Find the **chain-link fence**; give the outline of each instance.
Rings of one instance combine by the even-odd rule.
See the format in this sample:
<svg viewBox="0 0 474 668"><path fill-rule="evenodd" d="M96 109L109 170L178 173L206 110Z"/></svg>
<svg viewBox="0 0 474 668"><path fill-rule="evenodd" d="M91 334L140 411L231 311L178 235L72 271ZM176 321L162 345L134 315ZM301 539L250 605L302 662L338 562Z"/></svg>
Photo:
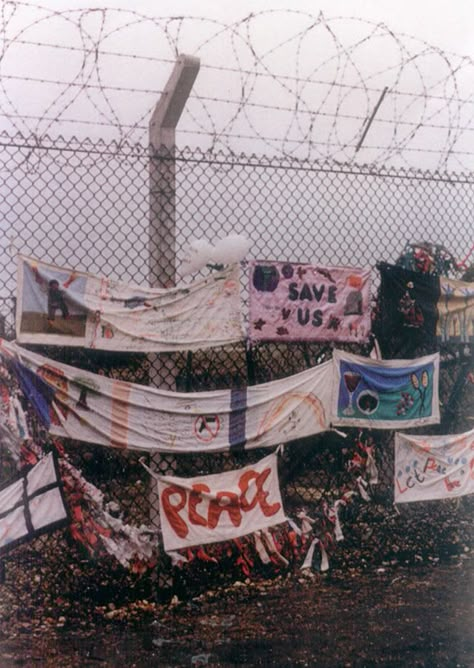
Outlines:
<svg viewBox="0 0 474 668"><path fill-rule="evenodd" d="M0 275L0 330L7 338L14 335L15 256L16 251L49 262L136 283L146 283L150 277L149 268L158 257L162 272L151 279L162 285L181 279L180 266L187 242L194 237L213 241L232 232L243 233L252 241L249 258L374 267L378 261L394 262L408 242L427 240L444 246L458 259L464 257L472 242L474 175L455 175L300 162L286 159L260 160L254 156L224 155L177 149L174 154L154 153L146 147L2 135L0 161L2 176L0 211L4 233L0 239L3 260ZM128 355L52 347L40 352L75 366L141 383L153 383L173 390L198 391L261 383L293 374L331 358L332 345L262 343L250 349L244 343L210 351L155 355ZM403 548L412 555L424 549L436 550L449 543L464 543L459 534L460 519L469 504L437 503L436 519L429 504L417 504L397 516L392 508L393 458L393 433L373 431L380 481L371 504L349 519L348 548L358 545L357 560L382 560ZM358 433L351 429L345 443L337 436L325 434L288 445L280 464L281 487L288 515L304 506L315 515L323 502L332 502L353 484L349 465ZM138 455L71 442L66 446L72 460L109 498L119 502L129 522L141 521L156 513L157 497L138 461ZM471 429L473 413L472 384L467 380L472 364L472 351L465 347L443 348L441 386L442 420L438 433ZM154 464L163 474L194 475L228 470L260 458L262 451L205 455L154 456ZM149 231L150 216L166 226L168 237ZM245 316L247 307L246 271L241 272ZM351 351L368 354L367 346L350 346ZM41 552L50 543L53 538L41 540ZM170 229L176 241L170 243Z"/></svg>

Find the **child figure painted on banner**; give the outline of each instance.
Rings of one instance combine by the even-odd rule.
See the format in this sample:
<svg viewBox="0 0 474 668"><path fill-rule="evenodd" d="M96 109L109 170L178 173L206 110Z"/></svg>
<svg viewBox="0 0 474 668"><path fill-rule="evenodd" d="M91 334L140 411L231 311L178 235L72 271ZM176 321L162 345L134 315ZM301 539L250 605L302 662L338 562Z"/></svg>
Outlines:
<svg viewBox="0 0 474 668"><path fill-rule="evenodd" d="M61 288L58 280L52 279L48 281L42 277L36 265L32 263L31 268L34 274L36 283L38 283L43 290L46 290L47 294L47 317L49 322L53 322L55 320L56 312L60 310L63 319L69 319L69 311L62 288L67 289L76 278L75 272L72 272Z"/></svg>
<svg viewBox="0 0 474 668"><path fill-rule="evenodd" d="M48 311L48 321L54 321L56 312L59 309L64 320L69 318L69 310L66 303L58 282L57 280L50 280L48 283L48 303L47 307Z"/></svg>

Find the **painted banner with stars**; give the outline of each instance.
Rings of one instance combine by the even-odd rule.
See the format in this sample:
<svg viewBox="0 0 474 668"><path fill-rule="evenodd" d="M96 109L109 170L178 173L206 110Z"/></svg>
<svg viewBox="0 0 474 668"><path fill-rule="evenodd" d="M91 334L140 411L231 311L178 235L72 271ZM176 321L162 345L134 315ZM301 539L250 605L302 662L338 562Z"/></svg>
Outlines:
<svg viewBox="0 0 474 668"><path fill-rule="evenodd" d="M249 338L254 341L316 341L361 342L367 340L371 327L369 307L370 303L370 269L347 267L324 267L298 263L263 261L250 262L250 299Z"/></svg>

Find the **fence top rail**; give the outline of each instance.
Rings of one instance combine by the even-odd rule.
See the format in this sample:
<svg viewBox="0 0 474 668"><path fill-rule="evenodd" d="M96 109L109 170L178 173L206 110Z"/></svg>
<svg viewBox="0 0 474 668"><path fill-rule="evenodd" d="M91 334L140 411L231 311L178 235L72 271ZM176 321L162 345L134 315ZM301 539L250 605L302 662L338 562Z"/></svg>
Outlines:
<svg viewBox="0 0 474 668"><path fill-rule="evenodd" d="M131 158L142 160L172 160L183 163L195 163L226 167L247 167L269 169L329 173L420 181L427 181L457 184L474 185L474 172L467 171L453 172L437 170L433 171L414 168L390 167L352 162L345 163L331 160L319 161L283 156L268 156L221 151L205 150L189 146L168 148L164 147L156 149L149 145L137 143L84 139L63 136L51 137L47 135L38 136L34 134L26 135L20 133L10 134L4 130L0 135L0 148L14 148L28 151L31 155L36 152L68 153L93 155L104 158L113 156Z"/></svg>

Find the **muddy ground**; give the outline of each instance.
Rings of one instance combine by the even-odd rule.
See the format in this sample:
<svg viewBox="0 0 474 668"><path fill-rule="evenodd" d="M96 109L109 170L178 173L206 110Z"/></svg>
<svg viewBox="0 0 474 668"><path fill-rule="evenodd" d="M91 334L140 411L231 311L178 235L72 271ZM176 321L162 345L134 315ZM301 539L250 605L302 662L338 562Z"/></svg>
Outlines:
<svg viewBox="0 0 474 668"><path fill-rule="evenodd" d="M15 666L78 667L109 666L113 667L188 666L406 666L474 666L473 597L474 560L471 555L463 555L444 563L392 568L375 568L367 572L331 573L311 579L299 576L256 584L236 583L223 592L208 593L190 601L152 607L133 624L112 619L88 628L88 623L53 628L45 624L35 627L24 620L20 625L12 618L3 622L0 632L0 667L5 668Z"/></svg>

